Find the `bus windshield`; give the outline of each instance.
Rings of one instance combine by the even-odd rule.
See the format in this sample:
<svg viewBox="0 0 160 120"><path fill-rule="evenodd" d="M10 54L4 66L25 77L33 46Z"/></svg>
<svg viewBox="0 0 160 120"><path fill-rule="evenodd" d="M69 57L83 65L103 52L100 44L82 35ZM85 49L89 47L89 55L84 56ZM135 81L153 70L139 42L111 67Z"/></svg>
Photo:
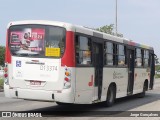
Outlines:
<svg viewBox="0 0 160 120"><path fill-rule="evenodd" d="M64 28L54 26L40 25L14 25L9 28L8 39L9 37L9 43L8 43L10 48L11 54L15 56L21 56L30 57L28 56L37 57L61 57L64 52L65 44L65 36L66 32Z"/></svg>

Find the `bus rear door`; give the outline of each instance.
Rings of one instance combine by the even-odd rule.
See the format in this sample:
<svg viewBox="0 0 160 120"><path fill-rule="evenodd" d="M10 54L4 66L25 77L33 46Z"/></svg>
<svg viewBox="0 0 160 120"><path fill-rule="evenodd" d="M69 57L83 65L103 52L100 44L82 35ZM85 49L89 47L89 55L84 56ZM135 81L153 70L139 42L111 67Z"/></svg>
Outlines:
<svg viewBox="0 0 160 120"><path fill-rule="evenodd" d="M127 95L129 95L133 94L134 80L134 66L135 56L134 52L135 54L134 48L132 49L129 48L127 51L129 52L127 52L128 62L128 82Z"/></svg>
<svg viewBox="0 0 160 120"><path fill-rule="evenodd" d="M95 100L101 100L102 86L102 81L103 77L102 79L103 75L102 76L103 72L103 45L102 43L94 42L93 43L93 63L95 68L95 72L94 87L94 94Z"/></svg>

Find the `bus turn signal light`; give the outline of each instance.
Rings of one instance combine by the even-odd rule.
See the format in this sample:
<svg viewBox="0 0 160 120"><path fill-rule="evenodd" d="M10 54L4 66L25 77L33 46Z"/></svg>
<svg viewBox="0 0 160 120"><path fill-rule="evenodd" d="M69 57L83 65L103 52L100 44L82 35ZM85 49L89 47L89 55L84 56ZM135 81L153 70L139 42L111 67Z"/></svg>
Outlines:
<svg viewBox="0 0 160 120"><path fill-rule="evenodd" d="M70 76L70 74L67 70L65 73L66 76Z"/></svg>

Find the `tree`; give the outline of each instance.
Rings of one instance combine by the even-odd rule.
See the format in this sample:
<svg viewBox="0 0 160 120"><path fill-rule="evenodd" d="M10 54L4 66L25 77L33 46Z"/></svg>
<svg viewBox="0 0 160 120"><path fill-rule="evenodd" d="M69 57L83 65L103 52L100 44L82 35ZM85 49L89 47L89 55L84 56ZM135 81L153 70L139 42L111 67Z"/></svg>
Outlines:
<svg viewBox="0 0 160 120"><path fill-rule="evenodd" d="M114 28L114 24L109 24L111 25L106 25L99 28L97 28L95 29L101 32L102 32L116 36L121 37L123 37L123 34L119 33L117 33L117 34L113 32Z"/></svg>
<svg viewBox="0 0 160 120"><path fill-rule="evenodd" d="M0 46L0 65L4 65L5 57L5 47L4 46Z"/></svg>
<svg viewBox="0 0 160 120"><path fill-rule="evenodd" d="M109 24L111 25L106 25L96 29L97 30L101 32L108 33L109 34L113 34L113 32L114 24Z"/></svg>
<svg viewBox="0 0 160 120"><path fill-rule="evenodd" d="M159 64L159 58L155 57L155 64Z"/></svg>

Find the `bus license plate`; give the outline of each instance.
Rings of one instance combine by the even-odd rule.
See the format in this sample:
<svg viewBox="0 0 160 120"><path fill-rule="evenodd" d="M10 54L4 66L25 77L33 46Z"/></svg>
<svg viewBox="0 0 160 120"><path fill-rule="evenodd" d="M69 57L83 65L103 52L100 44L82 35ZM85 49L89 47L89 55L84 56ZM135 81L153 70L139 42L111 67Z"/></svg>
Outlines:
<svg viewBox="0 0 160 120"><path fill-rule="evenodd" d="M41 81L30 81L30 85L41 85Z"/></svg>

